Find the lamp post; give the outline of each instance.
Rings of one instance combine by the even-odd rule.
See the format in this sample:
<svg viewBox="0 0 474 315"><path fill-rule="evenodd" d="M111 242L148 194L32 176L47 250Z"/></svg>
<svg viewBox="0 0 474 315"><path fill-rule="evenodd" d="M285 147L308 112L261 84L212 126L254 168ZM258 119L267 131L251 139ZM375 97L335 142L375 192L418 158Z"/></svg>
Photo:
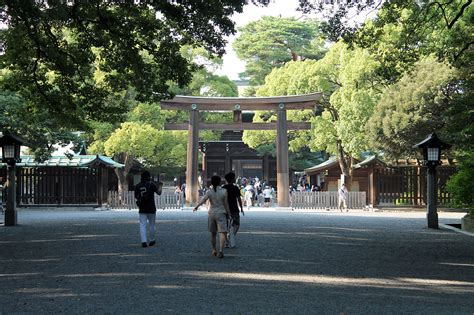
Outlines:
<svg viewBox="0 0 474 315"><path fill-rule="evenodd" d="M425 139L412 147L421 149L423 156L422 165L427 167L427 222L429 228L438 228L437 199L436 165L437 166L441 164L440 158L442 149L448 149L452 146L440 140L434 132Z"/></svg>
<svg viewBox="0 0 474 315"><path fill-rule="evenodd" d="M17 137L6 131L0 139L0 143L2 150L2 162L7 164L7 180L8 184L7 189L7 197L5 215L5 226L14 226L17 224L16 201L16 172L15 167L16 163L21 162L20 155L20 148L24 141Z"/></svg>

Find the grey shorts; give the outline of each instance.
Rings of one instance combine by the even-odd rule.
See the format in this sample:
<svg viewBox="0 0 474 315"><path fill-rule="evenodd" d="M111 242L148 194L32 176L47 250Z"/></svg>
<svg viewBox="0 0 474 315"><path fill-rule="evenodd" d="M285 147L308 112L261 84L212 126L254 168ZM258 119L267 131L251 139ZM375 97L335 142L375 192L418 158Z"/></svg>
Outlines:
<svg viewBox="0 0 474 315"><path fill-rule="evenodd" d="M227 217L226 214L222 213L215 214L211 213L209 213L208 220L208 228L209 232L216 233L216 232L223 233L227 233L228 231Z"/></svg>

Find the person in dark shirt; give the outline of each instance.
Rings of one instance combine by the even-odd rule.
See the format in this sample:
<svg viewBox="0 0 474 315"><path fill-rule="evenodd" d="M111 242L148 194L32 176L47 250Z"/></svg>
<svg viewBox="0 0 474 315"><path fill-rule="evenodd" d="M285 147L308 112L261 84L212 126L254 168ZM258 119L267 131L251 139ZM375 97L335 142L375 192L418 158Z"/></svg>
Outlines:
<svg viewBox="0 0 474 315"><path fill-rule="evenodd" d="M139 209L140 234L142 245L142 247L146 247L155 245L155 231L156 209L154 194L161 195L163 183L160 182L157 187L151 180L151 175L149 171L144 171L141 175L141 182L135 186L135 197L137 205ZM150 236L150 240L149 245L147 242L147 225Z"/></svg>
<svg viewBox="0 0 474 315"><path fill-rule="evenodd" d="M235 247L235 237L240 227L240 223L239 208L244 216L244 212L241 197L241 193L239 188L235 184L235 174L232 172L225 175L226 182L228 183L222 187L227 190L228 198L228 202L231 215L231 219L233 231L229 232L229 239L230 247L233 248Z"/></svg>

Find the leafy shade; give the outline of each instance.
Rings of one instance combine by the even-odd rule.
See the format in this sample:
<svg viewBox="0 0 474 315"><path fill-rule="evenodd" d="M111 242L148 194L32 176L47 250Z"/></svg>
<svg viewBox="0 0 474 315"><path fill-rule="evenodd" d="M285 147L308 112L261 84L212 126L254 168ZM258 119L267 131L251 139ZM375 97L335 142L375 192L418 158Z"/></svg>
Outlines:
<svg viewBox="0 0 474 315"><path fill-rule="evenodd" d="M128 109L121 107L111 107L106 101L111 92L134 88L139 101L157 100L168 95L168 82L173 81L182 87L190 81L193 65L181 55L180 49L184 44L200 45L213 54L222 55L226 42L224 37L234 32L234 24L229 17L234 13L242 11L245 0L203 1L193 0L176 3L165 1L115 1L90 0L69 2L65 1L29 1L17 0L4 2L0 6L0 22L8 26L0 32L0 40L5 43L6 51L0 58L0 67L9 70L10 74L4 83L6 90L18 91L33 110L42 108L51 119L56 119L66 126L79 126L86 120L121 120L115 115Z"/></svg>

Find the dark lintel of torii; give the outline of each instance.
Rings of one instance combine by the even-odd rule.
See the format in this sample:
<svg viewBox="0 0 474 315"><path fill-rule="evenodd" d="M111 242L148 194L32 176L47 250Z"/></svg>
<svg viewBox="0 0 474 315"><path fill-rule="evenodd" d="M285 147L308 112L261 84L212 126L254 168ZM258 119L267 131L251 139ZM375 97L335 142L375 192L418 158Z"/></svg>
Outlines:
<svg viewBox="0 0 474 315"><path fill-rule="evenodd" d="M314 109L317 103L321 98L322 93L314 93L312 94L286 96L264 97L207 97L185 96L176 96L170 100L163 100L160 104L162 109L171 110L189 110L193 109L202 110L224 110L228 111L237 110L275 110L279 109L280 104L284 104L284 109L291 110Z"/></svg>
<svg viewBox="0 0 474 315"><path fill-rule="evenodd" d="M239 122L233 123L207 123L199 122L198 126L199 130L259 130L277 130L277 122L261 123L243 123ZM287 130L311 130L311 122L287 122ZM188 130L189 123L165 123L164 130Z"/></svg>

